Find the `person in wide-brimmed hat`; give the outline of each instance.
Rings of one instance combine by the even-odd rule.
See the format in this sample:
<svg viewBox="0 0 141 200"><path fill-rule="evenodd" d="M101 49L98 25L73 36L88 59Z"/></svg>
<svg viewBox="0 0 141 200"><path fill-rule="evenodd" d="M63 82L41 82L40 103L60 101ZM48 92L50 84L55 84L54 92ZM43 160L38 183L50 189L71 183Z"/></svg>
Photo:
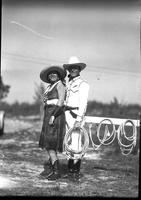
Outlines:
<svg viewBox="0 0 141 200"><path fill-rule="evenodd" d="M54 180L58 178L59 178L60 174L59 173L59 162L57 154L57 152L62 152L63 148L63 140L65 133L65 114L63 111L63 109L66 91L65 86L63 83L63 81L66 75L66 72L62 67L58 66L51 66L43 69L40 74L40 79L45 82L49 84L48 85L44 93L44 116L42 128L40 137L39 142L39 147L43 149L46 149L47 154L47 159L45 163L44 164L44 168L43 172L41 172L40 176L45 178L49 180Z"/></svg>
<svg viewBox="0 0 141 200"><path fill-rule="evenodd" d="M66 72L62 67L58 66L49 66L51 67L46 67L41 71L40 76L41 80L45 82L50 83L51 80L50 80L48 75L52 72L56 72L61 80L65 80L64 79L66 75Z"/></svg>
<svg viewBox="0 0 141 200"><path fill-rule="evenodd" d="M67 106L71 108L72 108L72 110L68 110L65 112L67 125L67 131L68 131L74 127L80 127L84 125L84 118L86 110L87 105L89 88L89 84L80 77L80 72L86 68L86 64L82 62L80 62L78 58L73 56L72 58L71 56L68 63L63 65L64 69L68 71L69 75L68 74L69 79L67 85L66 105ZM68 173L67 177L73 177L77 179L79 179L80 175L80 168L82 156L81 154L80 157L73 152L72 153L73 157L68 157ZM76 150L77 148L78 150L81 145L81 136L78 131L77 133L73 134L71 134L71 147L72 147Z"/></svg>
<svg viewBox="0 0 141 200"><path fill-rule="evenodd" d="M72 58L71 56L68 63L63 65L64 69L69 70L72 66L75 67L76 66L77 68L78 66L81 72L86 66L86 64L79 61L79 59L77 57L73 56Z"/></svg>

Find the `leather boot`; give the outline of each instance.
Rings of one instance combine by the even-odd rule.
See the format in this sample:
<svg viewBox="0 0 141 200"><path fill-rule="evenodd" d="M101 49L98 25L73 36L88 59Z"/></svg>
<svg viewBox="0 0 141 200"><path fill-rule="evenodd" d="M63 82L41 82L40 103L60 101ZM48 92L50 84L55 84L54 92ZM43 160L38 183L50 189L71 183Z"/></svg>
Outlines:
<svg viewBox="0 0 141 200"><path fill-rule="evenodd" d="M68 162L68 173L64 175L64 178L68 178L71 177L74 170L73 167L74 169L74 160L73 159L69 159Z"/></svg>
<svg viewBox="0 0 141 200"><path fill-rule="evenodd" d="M74 168L73 177L75 180L79 180L80 178L80 172L81 160L80 159L74 164Z"/></svg>
<svg viewBox="0 0 141 200"><path fill-rule="evenodd" d="M53 172L50 176L49 175L47 179L50 180L55 180L59 178L60 177L59 168L59 162L57 159L52 166L53 168Z"/></svg>
<svg viewBox="0 0 141 200"><path fill-rule="evenodd" d="M74 163L74 160L73 159L69 159L68 164L68 171L69 173L73 173L74 168L73 170Z"/></svg>
<svg viewBox="0 0 141 200"><path fill-rule="evenodd" d="M53 173L53 169L50 158L49 160L44 163L44 169L40 174L40 176L45 177L45 178L49 176Z"/></svg>

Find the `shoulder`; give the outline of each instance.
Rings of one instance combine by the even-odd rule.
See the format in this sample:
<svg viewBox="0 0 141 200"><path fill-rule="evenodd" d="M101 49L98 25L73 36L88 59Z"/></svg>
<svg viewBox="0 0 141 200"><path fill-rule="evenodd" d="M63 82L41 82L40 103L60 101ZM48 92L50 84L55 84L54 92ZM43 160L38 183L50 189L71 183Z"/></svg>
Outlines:
<svg viewBox="0 0 141 200"><path fill-rule="evenodd" d="M89 85L87 81L81 78L80 81L80 85L84 85L89 87Z"/></svg>
<svg viewBox="0 0 141 200"><path fill-rule="evenodd" d="M59 81L57 84L57 88L65 88L65 85L61 82L63 81Z"/></svg>

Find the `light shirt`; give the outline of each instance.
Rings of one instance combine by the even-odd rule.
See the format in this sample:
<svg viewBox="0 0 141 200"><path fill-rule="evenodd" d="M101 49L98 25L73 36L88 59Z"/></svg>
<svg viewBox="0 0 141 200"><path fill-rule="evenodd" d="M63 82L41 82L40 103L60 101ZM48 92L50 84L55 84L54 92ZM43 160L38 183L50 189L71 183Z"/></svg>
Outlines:
<svg viewBox="0 0 141 200"><path fill-rule="evenodd" d="M66 103L67 106L76 107L78 107L78 109L72 111L76 114L77 114L77 118L76 119L77 121L81 121L84 115L85 115L87 104L88 99L89 85L86 81L82 80L80 76L77 77L68 82L67 88Z"/></svg>

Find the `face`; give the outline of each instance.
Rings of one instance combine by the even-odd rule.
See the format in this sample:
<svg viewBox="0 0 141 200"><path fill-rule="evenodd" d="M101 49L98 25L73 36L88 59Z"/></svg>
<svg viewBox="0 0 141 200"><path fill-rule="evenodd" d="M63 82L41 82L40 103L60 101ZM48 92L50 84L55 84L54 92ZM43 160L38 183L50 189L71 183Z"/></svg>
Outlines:
<svg viewBox="0 0 141 200"><path fill-rule="evenodd" d="M58 76L57 72L52 72L48 75L48 79L49 79L51 83L54 83L58 81L59 80L59 76Z"/></svg>
<svg viewBox="0 0 141 200"><path fill-rule="evenodd" d="M79 76L80 72L81 71L79 66L71 66L68 71L69 71L71 77L74 77L72 78Z"/></svg>

